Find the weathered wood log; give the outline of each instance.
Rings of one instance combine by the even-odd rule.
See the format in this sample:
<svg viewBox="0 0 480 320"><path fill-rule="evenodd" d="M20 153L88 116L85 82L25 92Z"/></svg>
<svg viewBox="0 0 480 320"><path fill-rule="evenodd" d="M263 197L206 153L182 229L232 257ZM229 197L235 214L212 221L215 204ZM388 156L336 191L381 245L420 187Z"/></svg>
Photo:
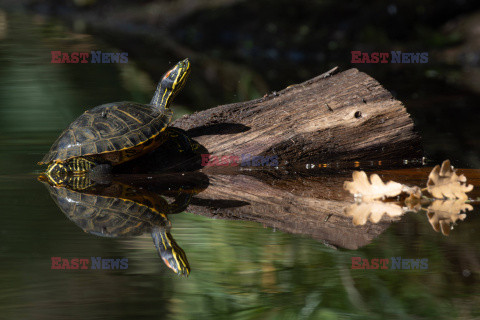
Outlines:
<svg viewBox="0 0 480 320"><path fill-rule="evenodd" d="M252 101L221 106L183 117L174 122L173 126L184 130L203 148L202 152L217 155L242 155L277 156L281 166L303 163L348 162L367 160L380 160L384 161L420 157L419 139L413 129L413 123L401 102L397 101L376 81L355 68L333 76L331 71L299 85L291 86L277 93ZM359 227L353 225L350 217L345 216L344 210L353 200L342 188L346 176L310 177L278 180L279 170L265 170L257 173L245 171L252 176L241 175L236 167L222 167L214 174L208 174L208 187L195 197L187 210L193 213L212 217L255 221L287 232L305 234L339 247L354 249L367 244L387 228L390 218L379 224L369 224ZM178 148L175 142L169 141L150 155L131 162L124 168L125 172L162 171L164 167L192 162L180 152L175 153ZM145 188L150 188L153 182L151 178ZM220 170L226 171L219 175ZM275 176L268 180L269 175Z"/></svg>
<svg viewBox="0 0 480 320"><path fill-rule="evenodd" d="M326 162L368 160L383 160L421 157L422 152L419 143L419 137L415 134L413 122L402 103L396 99L374 79L356 69L351 69L332 76L336 69L303 83L291 86L283 90L255 100L220 106L182 117L174 122L173 126L183 129L213 155L236 155L249 154L253 156L278 156L281 165L311 161L322 163Z"/></svg>

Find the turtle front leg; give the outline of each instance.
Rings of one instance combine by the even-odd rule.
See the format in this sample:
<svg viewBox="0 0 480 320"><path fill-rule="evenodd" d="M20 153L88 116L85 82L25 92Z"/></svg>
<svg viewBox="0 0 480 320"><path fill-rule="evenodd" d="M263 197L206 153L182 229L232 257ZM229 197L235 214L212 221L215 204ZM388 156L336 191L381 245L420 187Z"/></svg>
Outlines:
<svg viewBox="0 0 480 320"><path fill-rule="evenodd" d="M165 131L165 133L168 137L170 141L174 142L177 146L179 152L193 153L199 148L199 144L189 137L185 131L181 129L173 127L168 127Z"/></svg>
<svg viewBox="0 0 480 320"><path fill-rule="evenodd" d="M180 213L186 210L192 198L192 194L184 192L183 193L181 189L180 192L175 199L173 203L169 204L168 208L169 210L168 214L173 214Z"/></svg>

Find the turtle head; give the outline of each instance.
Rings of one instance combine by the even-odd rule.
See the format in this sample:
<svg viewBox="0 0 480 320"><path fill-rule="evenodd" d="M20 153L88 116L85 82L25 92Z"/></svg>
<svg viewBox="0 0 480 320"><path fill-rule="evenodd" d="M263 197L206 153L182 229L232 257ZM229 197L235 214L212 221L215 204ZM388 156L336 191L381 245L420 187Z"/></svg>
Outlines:
<svg viewBox="0 0 480 320"><path fill-rule="evenodd" d="M155 245L160 256L164 262L166 266L172 270L179 275L188 276L190 272L190 267L185 253L182 248L180 248L171 235L165 228L158 228L152 231L152 236Z"/></svg>
<svg viewBox="0 0 480 320"><path fill-rule="evenodd" d="M173 68L166 72L158 84L157 89L152 99L151 103L161 108L167 108L173 100L178 93L184 86L190 73L191 67L190 60L189 62L188 58L177 63Z"/></svg>
<svg viewBox="0 0 480 320"><path fill-rule="evenodd" d="M175 272L176 274L184 276L188 276L190 272L190 267L186 258L185 252L180 247L176 246L177 247L172 247L165 251L161 258L164 261L165 265Z"/></svg>
<svg viewBox="0 0 480 320"><path fill-rule="evenodd" d="M50 164L45 174L48 179L53 185L57 185L57 186L65 184L68 177L68 170L67 166L63 163L58 162L58 163L53 162L55 163Z"/></svg>
<svg viewBox="0 0 480 320"><path fill-rule="evenodd" d="M171 89L171 91L177 93L182 89L185 84L191 69L191 66L188 58L179 62L171 69L165 73L160 82L161 86L167 89Z"/></svg>

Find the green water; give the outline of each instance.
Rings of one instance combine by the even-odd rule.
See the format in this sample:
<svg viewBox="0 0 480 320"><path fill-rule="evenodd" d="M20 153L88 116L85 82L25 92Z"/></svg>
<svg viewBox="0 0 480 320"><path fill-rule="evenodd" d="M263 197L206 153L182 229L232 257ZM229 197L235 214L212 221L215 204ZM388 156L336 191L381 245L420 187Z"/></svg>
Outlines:
<svg viewBox="0 0 480 320"><path fill-rule="evenodd" d="M477 230L480 226L477 210L473 212L446 237L434 231L424 216L409 213L368 245L355 251L342 249L336 250L306 236L286 234L251 222L216 220L184 212L170 217L173 226L172 233L187 255L192 269L189 278L178 277L163 265L148 234L133 238L103 238L86 233L65 217L53 202L44 186L35 179L41 169L35 165L62 130L85 109L106 102L122 100L148 101L156 81L137 68L134 59L123 65L84 65L50 64L50 51L118 51L99 40L85 35L73 34L58 23L34 16L0 14L0 181L0 319L134 319L152 318L175 319L420 319L478 318L480 301L479 279L480 273L480 243ZM55 256L70 258L128 258L128 270L51 270L51 259ZM428 258L428 270L351 270L351 257L374 258ZM178 114L193 111L196 104L178 98ZM168 65L170 61L159 61L158 65Z"/></svg>

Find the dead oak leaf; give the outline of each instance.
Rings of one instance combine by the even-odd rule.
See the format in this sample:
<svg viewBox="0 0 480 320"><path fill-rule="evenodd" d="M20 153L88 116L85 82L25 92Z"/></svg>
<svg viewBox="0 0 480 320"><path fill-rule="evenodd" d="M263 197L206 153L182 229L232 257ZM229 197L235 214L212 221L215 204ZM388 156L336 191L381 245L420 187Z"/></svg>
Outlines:
<svg viewBox="0 0 480 320"><path fill-rule="evenodd" d="M473 185L466 185L466 178L463 174L458 176L451 165L449 160L445 160L440 167L439 165L435 166L429 175L427 186L427 190L434 198L441 199L445 198L467 200L468 198L465 192L469 192L473 189Z"/></svg>
<svg viewBox="0 0 480 320"><path fill-rule="evenodd" d="M466 216L464 212L473 210L473 207L469 204L465 203L464 200L458 199L449 199L447 200L434 200L431 204L427 209L427 213L428 219L433 229L437 232L441 230L444 235L449 235L450 231L450 226L459 220L464 220Z"/></svg>
<svg viewBox="0 0 480 320"><path fill-rule="evenodd" d="M352 221L354 225L364 225L367 221L367 219L374 223L378 223L382 218L385 214L391 217L396 217L400 216L404 214L404 210L398 205L393 203L388 203L377 201L368 202L356 203L349 206L344 209L345 215L353 217Z"/></svg>
<svg viewBox="0 0 480 320"><path fill-rule="evenodd" d="M370 181L364 171L354 171L352 175L354 181L344 181L344 189L348 191L356 197L361 197L363 201L369 201L377 199L383 199L386 197L391 197L399 195L402 191L404 187L402 184L392 181L385 184L377 174L372 174L370 177Z"/></svg>

